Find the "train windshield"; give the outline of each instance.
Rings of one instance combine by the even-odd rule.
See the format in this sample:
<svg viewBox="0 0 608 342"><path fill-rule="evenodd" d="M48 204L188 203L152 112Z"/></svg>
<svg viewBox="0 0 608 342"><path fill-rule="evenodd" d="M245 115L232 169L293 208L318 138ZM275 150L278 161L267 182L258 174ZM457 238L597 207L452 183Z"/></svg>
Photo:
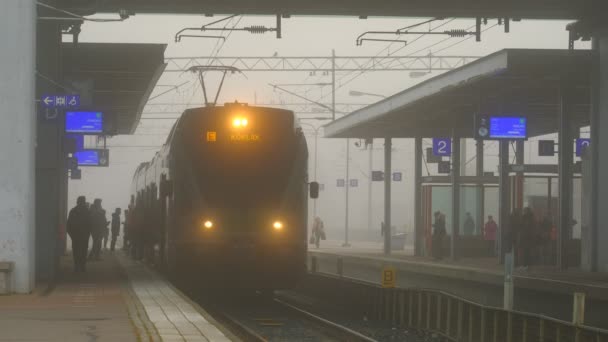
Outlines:
<svg viewBox="0 0 608 342"><path fill-rule="evenodd" d="M194 125L188 125L188 129L196 133L192 134L190 144L193 165L202 196L209 206L219 208L236 207L244 210L250 208L275 207L279 205L293 175L294 162L298 152L298 146L294 131L293 113L281 110L245 107L235 111L226 106L223 111L196 115Z"/></svg>

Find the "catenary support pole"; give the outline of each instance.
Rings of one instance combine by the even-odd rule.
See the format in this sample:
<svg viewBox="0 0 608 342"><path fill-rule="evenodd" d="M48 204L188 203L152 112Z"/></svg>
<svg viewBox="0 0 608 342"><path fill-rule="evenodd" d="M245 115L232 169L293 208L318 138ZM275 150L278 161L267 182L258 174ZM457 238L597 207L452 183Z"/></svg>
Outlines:
<svg viewBox="0 0 608 342"><path fill-rule="evenodd" d="M20 293L28 293L34 289L35 259L34 243L35 237L35 144L36 121L35 108L36 0L4 0L0 13L0 43L4 46L0 68L0 117L2 121L0 128L0 164L2 169L0 173L0 260L14 262L13 279L13 291Z"/></svg>
<svg viewBox="0 0 608 342"><path fill-rule="evenodd" d="M384 229L384 254L389 255L391 252L391 187L392 153L392 142L391 138L385 138L384 149Z"/></svg>

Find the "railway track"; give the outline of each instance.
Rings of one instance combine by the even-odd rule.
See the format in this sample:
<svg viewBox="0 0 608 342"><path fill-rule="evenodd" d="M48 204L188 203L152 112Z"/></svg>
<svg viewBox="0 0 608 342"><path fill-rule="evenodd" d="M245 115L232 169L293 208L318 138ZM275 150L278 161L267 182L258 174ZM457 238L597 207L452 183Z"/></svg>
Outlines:
<svg viewBox="0 0 608 342"><path fill-rule="evenodd" d="M232 299L213 304L209 312L218 320L230 329L244 341L260 342L265 341L338 341L371 342L375 340L338 323L333 322L314 314L300 307L277 298L272 298L261 296L251 296L249 297L241 297L237 300Z"/></svg>

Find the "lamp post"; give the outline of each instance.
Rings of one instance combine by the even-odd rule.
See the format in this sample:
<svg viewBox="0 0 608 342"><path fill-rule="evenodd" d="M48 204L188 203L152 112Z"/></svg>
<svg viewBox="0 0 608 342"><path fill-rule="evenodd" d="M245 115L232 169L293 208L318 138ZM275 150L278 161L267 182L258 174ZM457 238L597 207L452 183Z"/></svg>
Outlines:
<svg viewBox="0 0 608 342"><path fill-rule="evenodd" d="M366 145L368 149L368 166L369 170L368 185L368 206L367 210L368 214L368 231L372 231L372 186L373 182L372 178L373 166L373 138L369 138L371 139L366 140ZM350 90L349 93L350 96L371 96L383 98L386 98L386 96L379 94L370 93L354 90Z"/></svg>

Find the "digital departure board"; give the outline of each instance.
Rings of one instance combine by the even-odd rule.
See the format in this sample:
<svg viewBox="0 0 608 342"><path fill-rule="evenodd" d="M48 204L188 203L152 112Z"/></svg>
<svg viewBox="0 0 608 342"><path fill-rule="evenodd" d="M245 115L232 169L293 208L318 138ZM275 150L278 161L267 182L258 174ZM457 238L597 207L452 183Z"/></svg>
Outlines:
<svg viewBox="0 0 608 342"><path fill-rule="evenodd" d="M79 167L80 166L98 166L99 164L99 155L97 150L82 150L74 153L74 157L77 159Z"/></svg>
<svg viewBox="0 0 608 342"><path fill-rule="evenodd" d="M95 111L67 111L65 117L65 131L69 133L98 134L103 133L103 113Z"/></svg>
<svg viewBox="0 0 608 342"><path fill-rule="evenodd" d="M92 166L109 167L109 149L86 149L76 152L72 155L77 159L77 166Z"/></svg>
<svg viewBox="0 0 608 342"><path fill-rule="evenodd" d="M475 128L475 134L477 139L486 140L524 140L528 138L527 129L527 118L520 116L498 116L482 115L476 117Z"/></svg>

